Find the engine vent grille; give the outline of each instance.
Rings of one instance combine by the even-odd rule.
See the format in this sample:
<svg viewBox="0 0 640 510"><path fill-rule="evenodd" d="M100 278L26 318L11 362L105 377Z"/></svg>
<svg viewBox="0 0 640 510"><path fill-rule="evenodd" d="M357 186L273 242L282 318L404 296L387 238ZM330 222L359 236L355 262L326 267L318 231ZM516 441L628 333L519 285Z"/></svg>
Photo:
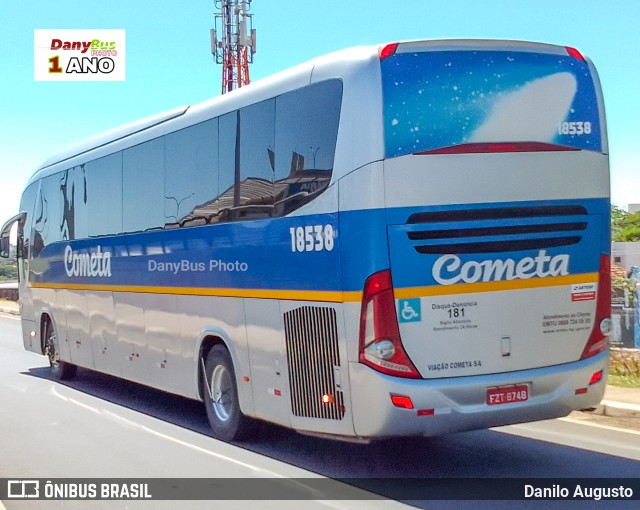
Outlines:
<svg viewBox="0 0 640 510"><path fill-rule="evenodd" d="M566 246L579 243L582 238L581 232L587 228L587 210L581 206L566 205L568 206L540 206L441 211L417 213L410 216L406 223L412 227L407 234L409 240L413 242L415 251L422 254L468 254L521 251Z"/></svg>
<svg viewBox="0 0 640 510"><path fill-rule="evenodd" d="M292 410L294 416L338 420L342 419L345 412L342 392L336 388L335 368L340 366L336 317L336 311L330 308L305 306L285 313L284 320ZM323 402L323 395L331 395L333 402Z"/></svg>

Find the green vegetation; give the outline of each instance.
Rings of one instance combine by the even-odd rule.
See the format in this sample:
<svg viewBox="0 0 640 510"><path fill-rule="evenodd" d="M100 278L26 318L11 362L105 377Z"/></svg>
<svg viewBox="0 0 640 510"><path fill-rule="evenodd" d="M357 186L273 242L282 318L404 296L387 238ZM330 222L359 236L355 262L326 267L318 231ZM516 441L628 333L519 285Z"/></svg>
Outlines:
<svg viewBox="0 0 640 510"><path fill-rule="evenodd" d="M640 241L640 211L632 214L612 204L611 213L611 218L612 226L611 230L612 236L612 241L619 242L629 242Z"/></svg>
<svg viewBox="0 0 640 510"><path fill-rule="evenodd" d="M617 242L633 242L640 241L640 212L632 214L612 204L611 209L611 231L612 241ZM637 283L626 276L620 276L617 272L612 281L612 304L620 304L625 302L625 287L627 290L627 297L628 301L627 306L633 307L634 290Z"/></svg>
<svg viewBox="0 0 640 510"><path fill-rule="evenodd" d="M627 291L628 306L633 308L634 304L634 292L637 284L636 281L626 277L614 277L611 282L612 292L612 304L620 304L624 303L625 299L624 297L625 293L624 289L626 288L628 292Z"/></svg>
<svg viewBox="0 0 640 510"><path fill-rule="evenodd" d="M609 385L631 388L640 388L640 351L627 349L611 349L608 383Z"/></svg>
<svg viewBox="0 0 640 510"><path fill-rule="evenodd" d="M0 259L0 282L12 282L17 281L18 277L17 267L15 259Z"/></svg>
<svg viewBox="0 0 640 510"><path fill-rule="evenodd" d="M636 388L640 389L640 378L627 377L621 376L611 375L611 373L608 377L607 382L610 385L619 387L630 388Z"/></svg>

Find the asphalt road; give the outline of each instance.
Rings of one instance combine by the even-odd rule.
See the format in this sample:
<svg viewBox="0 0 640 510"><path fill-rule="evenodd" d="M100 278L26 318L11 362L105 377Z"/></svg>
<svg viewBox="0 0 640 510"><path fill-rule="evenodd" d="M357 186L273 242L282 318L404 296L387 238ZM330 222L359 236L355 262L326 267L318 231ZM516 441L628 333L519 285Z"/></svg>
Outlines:
<svg viewBox="0 0 640 510"><path fill-rule="evenodd" d="M214 478L225 477L250 478L272 477L301 478L322 476L333 478L558 478L640 478L640 434L562 419L431 438L413 438L390 440L365 446L307 437L263 423L258 437L242 445L220 442L208 436L208 424L202 404L82 369L75 380L64 384L50 380L45 357L23 351L18 319L0 316L0 478ZM176 506L175 502L148 501L114 502L32 502L5 500L7 510L37 508L273 508L394 508L403 506L393 501L356 501L300 502L261 501L187 502ZM406 501L412 505L436 510L476 508L568 508L639 509L640 501Z"/></svg>

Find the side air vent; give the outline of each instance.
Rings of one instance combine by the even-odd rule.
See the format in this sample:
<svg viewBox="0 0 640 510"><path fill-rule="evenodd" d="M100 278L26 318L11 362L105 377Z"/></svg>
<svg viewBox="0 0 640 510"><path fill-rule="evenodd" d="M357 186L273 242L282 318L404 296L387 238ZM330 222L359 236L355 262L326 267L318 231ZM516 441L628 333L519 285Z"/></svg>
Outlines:
<svg viewBox="0 0 640 510"><path fill-rule="evenodd" d="M410 216L406 224L411 227L407 233L408 239L414 243L414 249L420 254L469 254L522 251L566 246L579 243L582 238L581 232L587 228L587 211L583 206L543 206L440 211L417 213Z"/></svg>
<svg viewBox="0 0 640 510"><path fill-rule="evenodd" d="M284 320L287 355L289 362L289 376L292 411L295 416L336 420L342 419L345 412L342 392L336 386L336 368L340 366L336 317L335 310L330 308L305 306L285 313Z"/></svg>

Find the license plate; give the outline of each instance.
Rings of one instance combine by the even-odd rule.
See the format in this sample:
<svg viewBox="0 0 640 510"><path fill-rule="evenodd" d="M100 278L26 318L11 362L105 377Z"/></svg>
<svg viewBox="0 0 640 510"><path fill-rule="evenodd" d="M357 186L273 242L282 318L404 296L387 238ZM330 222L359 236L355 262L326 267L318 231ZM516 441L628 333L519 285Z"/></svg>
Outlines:
<svg viewBox="0 0 640 510"><path fill-rule="evenodd" d="M487 389L486 400L487 405L500 405L527 401L529 397L529 387L525 383L520 385L514 385L502 387L496 387Z"/></svg>

